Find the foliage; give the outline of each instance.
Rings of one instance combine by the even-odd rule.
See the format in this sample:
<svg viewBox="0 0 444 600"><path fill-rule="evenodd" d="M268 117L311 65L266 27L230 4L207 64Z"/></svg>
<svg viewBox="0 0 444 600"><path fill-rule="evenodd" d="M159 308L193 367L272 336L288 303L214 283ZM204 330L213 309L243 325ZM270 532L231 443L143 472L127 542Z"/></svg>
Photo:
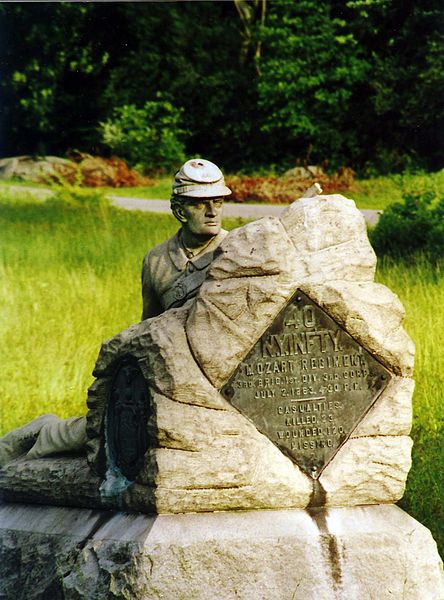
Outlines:
<svg viewBox="0 0 444 600"><path fill-rule="evenodd" d="M381 216L375 228L371 233L371 241L378 255L389 255L400 258L420 252L427 255L435 264L441 263L444 256L444 193L439 194L433 190L420 190L403 194L403 202L390 205Z"/></svg>
<svg viewBox="0 0 444 600"><path fill-rule="evenodd" d="M13 155L36 153L42 155L79 145L92 151L98 141L95 129L103 107L101 95L112 64L109 48L114 42L115 50L119 51L112 28L104 26L103 11L95 11L83 3L62 3L0 5L1 54L0 71L0 88L4 132L2 154ZM109 19L115 19L117 11L112 5L107 7Z"/></svg>
<svg viewBox="0 0 444 600"><path fill-rule="evenodd" d="M181 107L188 135L183 141L187 155L200 154L233 171L258 169L270 163L286 169L297 161L327 162L333 170L344 164L371 174L398 171L418 165L435 169L442 167L442 59L441 3L436 0L339 0L289 2L285 0L238 2L225 2L17 3L0 4L1 53L0 70L1 115L3 128L1 155L65 153L73 148L96 155L103 150L98 123L113 122L115 110L133 106L140 110L160 93L175 107Z"/></svg>
<svg viewBox="0 0 444 600"><path fill-rule="evenodd" d="M406 172L363 179L356 179L352 196L359 208L364 208L384 210L390 205L396 202L402 202L403 195L420 190L429 189L438 192L444 188L444 170L434 173L428 173L423 171L413 172Z"/></svg>
<svg viewBox="0 0 444 600"><path fill-rule="evenodd" d="M347 155L352 161L359 147L359 141L349 119L355 119L354 90L366 77L370 66L349 29L345 20L335 16L330 2L314 4L312 0L304 0L291 4L284 0L276 0L271 4L267 24L260 32L264 50L261 62L261 77L258 84L259 105L265 115L261 127L273 145L273 156L285 155L293 158L305 156L311 161L318 162L328 159L332 165L338 167Z"/></svg>
<svg viewBox="0 0 444 600"><path fill-rule="evenodd" d="M442 15L442 2L438 0L419 0L389 1L367 0L348 3L350 12L347 17L353 32L371 65L367 80L363 88L361 115L366 122L361 127L362 117L357 123L362 136L363 147L368 153L367 166L371 167L371 172L386 173L408 168L416 164L435 169L442 167L442 131L444 127L443 99L444 95L444 56L441 50L443 42ZM361 158L365 161L365 152Z"/></svg>
<svg viewBox="0 0 444 600"><path fill-rule="evenodd" d="M142 171L169 170L176 168L185 160L184 145L181 140L186 132L180 126L182 111L158 94L156 100L146 102L141 109L132 104L115 108L112 117L100 124L102 142L114 152L128 160L132 165Z"/></svg>
<svg viewBox="0 0 444 600"><path fill-rule="evenodd" d="M252 202L276 204L292 202L299 197L316 182L320 184L325 194L344 192L353 188L354 180L354 172L350 169L341 169L336 173L330 176L324 173L315 177L298 178L289 176L277 177L264 177L230 176L226 177L226 182L232 193L228 200L236 202L252 201Z"/></svg>
<svg viewBox="0 0 444 600"><path fill-rule="evenodd" d="M111 187L115 188L153 185L154 181L141 175L138 171L131 169L125 161L115 156L108 159L84 153L76 153L72 157L78 164L78 171L80 174L80 185L88 187ZM68 182L73 183L76 181L72 179Z"/></svg>

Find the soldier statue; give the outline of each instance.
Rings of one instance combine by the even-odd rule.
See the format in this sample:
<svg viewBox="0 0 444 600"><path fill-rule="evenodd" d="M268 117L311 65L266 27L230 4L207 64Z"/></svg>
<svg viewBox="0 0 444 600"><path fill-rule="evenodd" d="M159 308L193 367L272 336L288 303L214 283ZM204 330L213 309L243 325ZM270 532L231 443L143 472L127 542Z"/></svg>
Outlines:
<svg viewBox="0 0 444 600"><path fill-rule="evenodd" d="M231 194L231 190L226 186L222 172L215 164L207 160L195 158L186 162L175 175L172 186L171 211L181 225L179 231L171 238L148 252L143 260L142 273L142 293L143 305L142 320L157 316L170 308L181 306L190 298L195 296L204 280L217 248L227 234L221 227L224 198ZM86 442L86 417L76 417L62 420L54 415L44 415L0 438L0 467L20 456L32 459L50 455L61 451L70 452L82 451Z"/></svg>

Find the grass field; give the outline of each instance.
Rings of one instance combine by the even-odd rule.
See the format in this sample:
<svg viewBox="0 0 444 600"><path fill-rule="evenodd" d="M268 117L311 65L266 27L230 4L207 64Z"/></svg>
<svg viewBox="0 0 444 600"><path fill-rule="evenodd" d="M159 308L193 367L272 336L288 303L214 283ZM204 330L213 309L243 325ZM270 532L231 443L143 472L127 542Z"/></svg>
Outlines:
<svg viewBox="0 0 444 600"><path fill-rule="evenodd" d="M370 179L355 180L355 189L345 195L351 197L360 209L384 209L392 203L401 201L403 195L413 191L418 192L422 192L428 190L442 191L444 188L444 169L434 173L422 173L412 174L408 173L395 175L375 177Z"/></svg>
<svg viewBox="0 0 444 600"><path fill-rule="evenodd" d="M141 307L139 278L142 257L148 249L176 232L177 224L171 216L117 210L92 193L84 200L82 196L63 202L56 200L37 202L24 196L9 196L0 190L0 304L0 342L3 354L0 388L2 403L0 435L45 412L53 412L63 417L85 413L86 390L92 381L91 372L102 341L140 319ZM379 268L378 279L398 293L407 310L405 325L417 347L415 375L417 383L414 399L414 441L413 464L402 506L430 529L444 552L443 469L444 461L444 350L441 339L444 328L444 279L424 262L409 266L386 261ZM232 221L225 224L230 228L240 223Z"/></svg>

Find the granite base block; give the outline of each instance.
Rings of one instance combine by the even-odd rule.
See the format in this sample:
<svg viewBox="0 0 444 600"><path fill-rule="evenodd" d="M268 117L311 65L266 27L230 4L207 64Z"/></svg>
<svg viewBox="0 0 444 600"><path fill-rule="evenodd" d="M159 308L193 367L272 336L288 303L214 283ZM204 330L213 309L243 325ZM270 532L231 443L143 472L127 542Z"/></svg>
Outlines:
<svg viewBox="0 0 444 600"><path fill-rule="evenodd" d="M107 599L236 600L373 600L444 600L444 577L435 542L428 530L396 506L391 505L307 510L300 509L150 516L109 511L16 504L9 503L0 506L0 599L5 600L103 600Z"/></svg>

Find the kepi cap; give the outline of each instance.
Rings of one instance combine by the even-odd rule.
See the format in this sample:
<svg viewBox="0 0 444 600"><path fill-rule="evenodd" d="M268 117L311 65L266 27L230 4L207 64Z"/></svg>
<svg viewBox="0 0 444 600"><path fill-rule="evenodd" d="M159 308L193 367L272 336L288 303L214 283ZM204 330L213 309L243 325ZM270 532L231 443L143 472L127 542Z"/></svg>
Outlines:
<svg viewBox="0 0 444 600"><path fill-rule="evenodd" d="M173 196L202 197L216 197L227 196L231 194L231 190L226 186L222 172L213 162L204 159L196 158L187 161L175 175L172 188Z"/></svg>

